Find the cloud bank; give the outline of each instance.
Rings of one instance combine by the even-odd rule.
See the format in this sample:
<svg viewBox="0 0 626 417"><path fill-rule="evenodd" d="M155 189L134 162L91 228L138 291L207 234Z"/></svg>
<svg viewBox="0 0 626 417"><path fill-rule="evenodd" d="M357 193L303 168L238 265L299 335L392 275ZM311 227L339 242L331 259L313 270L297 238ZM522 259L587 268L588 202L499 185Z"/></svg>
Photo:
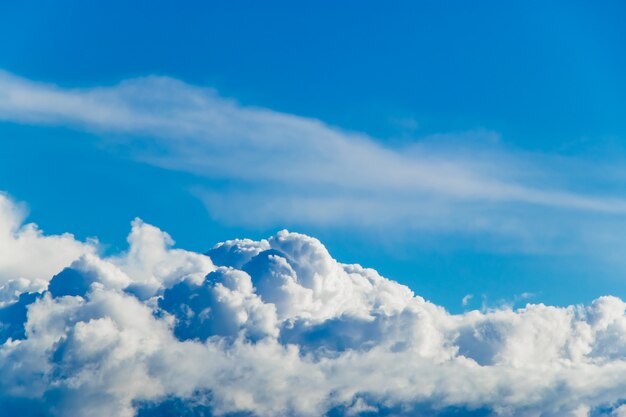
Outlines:
<svg viewBox="0 0 626 417"><path fill-rule="evenodd" d="M475 146L476 141L493 141L496 134L478 131L457 135L438 135L411 145L389 147L364 134L338 129L317 120L240 104L220 96L213 90L190 85L171 78L155 76L126 80L116 85L91 88L65 88L28 80L0 71L0 120L22 123L67 126L97 134L124 147L135 159L165 168L191 173L199 179L194 192L204 202L212 216L222 222L257 227L290 225L386 231L392 228L397 234L428 231L494 235L514 240L515 248L532 251L561 250L622 245L611 236L616 227L625 230L626 200L609 176L599 173L597 167L577 161L567 161L557 155L533 155L492 147ZM471 148L450 144L455 139L461 143L473 143ZM597 181L604 186L585 187L585 181ZM605 196L587 190L607 189ZM580 171L595 179L581 179Z"/></svg>
<svg viewBox="0 0 626 417"><path fill-rule="evenodd" d="M507 308L454 315L373 270L337 262L317 239L284 230L263 241L233 240L217 244L204 255L174 248L170 235L136 218L128 238L129 250L110 256L100 256L93 244L76 241L71 235L46 236L33 225L22 226L17 204L3 194L1 212L0 288L8 295L0 311L0 409L8 415L63 417L246 415L264 417L277 416L459 415L530 416L624 416L626 408L626 303L616 297L600 297L587 306L556 307L537 304L514 310ZM36 254L37 269L28 265Z"/></svg>

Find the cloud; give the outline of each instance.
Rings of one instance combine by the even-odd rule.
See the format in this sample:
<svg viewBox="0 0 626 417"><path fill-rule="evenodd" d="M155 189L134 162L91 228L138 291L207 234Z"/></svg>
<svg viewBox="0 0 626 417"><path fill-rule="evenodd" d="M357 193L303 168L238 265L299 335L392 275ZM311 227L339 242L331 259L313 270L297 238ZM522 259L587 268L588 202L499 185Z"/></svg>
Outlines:
<svg viewBox="0 0 626 417"><path fill-rule="evenodd" d="M498 136L481 130L454 135L434 135L410 146L386 146L364 134L342 130L316 120L244 105L222 97L213 90L190 85L167 77L149 77L126 80L116 85L91 88L65 88L31 81L0 71L0 120L27 123L70 126L95 133L114 141L122 141L136 159L170 169L193 173L200 180L194 191L215 218L227 223L258 227L292 225L385 231L393 229L397 236L422 230L473 235L492 235L509 239L517 250L578 250L582 247L606 247L620 243L614 237L614 228L625 229L626 201L621 192L607 192L606 196L591 192L577 173L583 171L595 177L593 164L552 155L533 155L492 145ZM605 176L599 180L611 190L611 179ZM476 140L492 144L476 146ZM506 247L500 240L492 246ZM472 141L473 148L462 145Z"/></svg>
<svg viewBox="0 0 626 417"><path fill-rule="evenodd" d="M92 239L85 242L77 241L72 234L52 235L46 235L33 223L23 224L26 214L25 207L14 202L7 194L0 192L0 303L13 299L18 293L26 291L38 291L46 288L49 279L82 255L94 253L98 242Z"/></svg>
<svg viewBox="0 0 626 417"><path fill-rule="evenodd" d="M461 302L462 306L467 306L470 302L474 296L472 295L474 294L468 294L463 297Z"/></svg>
<svg viewBox="0 0 626 417"><path fill-rule="evenodd" d="M0 409L26 416L83 417L184 415L196 417L211 415L297 416L446 415L543 416L623 416L626 394L626 302L611 296L600 297L587 306L558 307L532 303L514 311L511 307L452 314L371 269L337 262L318 239L284 230L261 242L244 239L219 243L205 255L174 248L170 235L137 219L132 223L128 250L105 258L90 250L50 279L47 289L14 288L19 297L0 308ZM40 263L57 262L55 251L40 252ZM0 211L0 225L13 217L12 210Z"/></svg>
<svg viewBox="0 0 626 417"><path fill-rule="evenodd" d="M184 250L171 248L175 242L168 234L153 226L146 224L140 219L135 219L132 223L132 228L127 240L129 245L129 251L120 255L111 257L109 261L126 274L133 277L129 290L139 297L149 298L164 287L168 287L183 278L196 282L201 282L206 274L214 270L214 266L209 257Z"/></svg>

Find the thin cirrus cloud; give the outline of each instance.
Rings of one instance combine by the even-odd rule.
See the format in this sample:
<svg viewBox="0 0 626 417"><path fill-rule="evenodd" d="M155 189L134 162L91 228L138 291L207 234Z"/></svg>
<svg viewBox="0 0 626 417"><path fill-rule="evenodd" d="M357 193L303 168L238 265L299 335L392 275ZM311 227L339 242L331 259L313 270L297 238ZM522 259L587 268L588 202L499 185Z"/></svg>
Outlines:
<svg viewBox="0 0 626 417"><path fill-rule="evenodd" d="M263 240L238 239L216 244L206 255L174 248L170 235L137 219L133 220L127 250L104 257L69 234L58 236L39 233L23 241L24 225L12 213L19 209L11 198L0 194L0 224L12 225L0 235L0 263L0 294L6 295L0 308L0 410L7 415L61 417L264 416L284 415L298 417L395 415L529 417L620 417L626 414L626 303L617 297L600 297L587 306L558 307L541 304L453 314L415 294L407 287L379 275L375 270L337 262L318 239L284 230ZM11 255L26 259L36 253L41 267L35 272L23 261L6 276L2 261Z"/></svg>
<svg viewBox="0 0 626 417"><path fill-rule="evenodd" d="M344 131L317 120L243 105L219 96L214 90L193 86L168 77L149 77L126 80L114 86L74 89L35 82L4 72L0 72L0 119L13 122L69 126L125 141L138 160L165 168L189 172L206 181L228 180L217 188L201 184L191 190L204 202L212 216L224 222L255 226L308 225L364 229L429 230L505 236L530 250L544 250L559 243L575 248L579 241L612 244L609 229L623 226L626 201L620 194L597 195L581 192L560 180L568 174L551 167L562 163L556 156L540 158L500 149L469 150L453 146L438 145L435 139L404 147L385 146L364 134ZM470 132L466 138L486 136L486 132ZM578 225L576 236L572 236L572 225Z"/></svg>

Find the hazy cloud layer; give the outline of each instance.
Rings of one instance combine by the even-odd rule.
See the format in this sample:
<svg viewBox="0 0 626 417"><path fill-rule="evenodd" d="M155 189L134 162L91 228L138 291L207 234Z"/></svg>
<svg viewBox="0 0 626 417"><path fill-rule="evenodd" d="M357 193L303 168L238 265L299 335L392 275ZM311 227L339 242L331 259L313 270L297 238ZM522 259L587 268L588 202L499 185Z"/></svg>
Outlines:
<svg viewBox="0 0 626 417"><path fill-rule="evenodd" d="M604 248L624 245L614 238L615 230L626 231L626 201L612 180L610 167L599 168L581 161L569 161L554 155L535 155L509 151L497 146L477 146L475 142L494 142L498 135L480 130L459 135L436 135L411 146L389 147L363 134L340 130L317 120L242 105L220 96L213 90L194 86L166 77L150 77L127 80L114 86L77 89L59 87L28 80L0 71L0 119L14 122L69 126L97 133L125 144L135 158L156 165L197 175L201 184L193 192L203 200L212 216L224 222L248 226L305 225L410 233L419 229L507 237L517 250L541 251L552 250L568 251L593 246L600 253L609 253ZM585 192L585 180L601 183L592 189L607 189L606 195ZM210 187L201 181L226 181L226 185Z"/></svg>
<svg viewBox="0 0 626 417"><path fill-rule="evenodd" d="M456 316L414 294L409 288L380 276L375 270L336 262L317 239L285 230L263 241L234 240L218 244L205 255L172 248L173 241L166 233L137 219L132 223L128 251L108 257L98 256L92 246L75 241L70 235L55 237L38 232L29 237L28 245L18 243L25 227L19 223L16 204L4 195L0 224L10 224L0 252L0 274L3 291L16 279L43 283L42 288L12 286L16 296L0 308L0 409L12 415L73 417L146 416L180 415L201 416L240 413L262 417L340 415L435 415L452 410L466 410L469 415L521 416L623 416L626 393L626 303L615 297L602 297L587 306L552 307L540 304L513 310L473 311ZM27 259L40 247L36 261L49 269L29 270L27 263L11 266L11 258Z"/></svg>

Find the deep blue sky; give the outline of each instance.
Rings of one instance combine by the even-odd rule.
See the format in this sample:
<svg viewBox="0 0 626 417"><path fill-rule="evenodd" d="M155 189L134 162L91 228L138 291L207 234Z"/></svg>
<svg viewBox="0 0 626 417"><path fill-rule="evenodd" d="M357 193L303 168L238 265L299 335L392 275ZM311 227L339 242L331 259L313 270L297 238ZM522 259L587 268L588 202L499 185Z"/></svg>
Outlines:
<svg viewBox="0 0 626 417"><path fill-rule="evenodd" d="M109 86L128 78L153 74L170 76L195 85L209 86L240 103L313 118L393 144L410 142L430 134L484 129L497 132L506 146L517 150L589 158L600 164L622 158L626 133L626 3L619 1L593 2L486 1L358 2L166 2L24 1L0 3L0 68L27 79L71 87ZM169 232L181 247L203 251L219 240L238 237L264 237L278 229L228 225L211 219L202 204L188 190L198 182L193 176L149 166L106 148L96 135L61 127L44 127L4 122L0 124L0 189L29 204L31 216L47 233L71 231L82 237L96 235L105 243L122 249L130 220L137 215ZM411 286L417 292L456 311L464 294L487 295L491 303L529 292L537 294L533 300L561 304L583 302L608 292L625 297L624 271L576 256L485 250L474 243L458 244L424 241L382 242L368 235L311 226L298 229L321 238L338 260L362 263Z"/></svg>

